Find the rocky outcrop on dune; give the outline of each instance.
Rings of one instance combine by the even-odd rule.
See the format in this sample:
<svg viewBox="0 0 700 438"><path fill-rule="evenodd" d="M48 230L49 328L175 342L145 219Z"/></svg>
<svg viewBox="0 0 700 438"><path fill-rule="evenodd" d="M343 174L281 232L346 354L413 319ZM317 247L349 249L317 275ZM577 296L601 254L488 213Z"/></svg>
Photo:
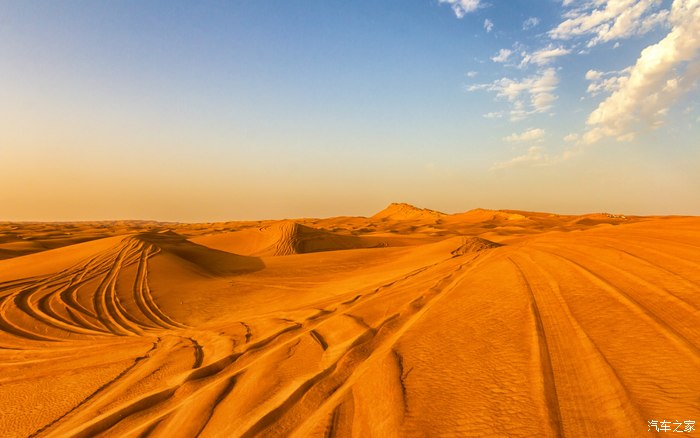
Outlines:
<svg viewBox="0 0 700 438"><path fill-rule="evenodd" d="M391 203L388 207L372 216L371 219L392 220L397 220L401 221L410 220L427 220L436 221L447 215L441 212L425 208L419 208L406 203Z"/></svg>
<svg viewBox="0 0 700 438"><path fill-rule="evenodd" d="M456 256L473 253L503 246L502 244L478 237L464 237L460 246L452 252L452 255Z"/></svg>

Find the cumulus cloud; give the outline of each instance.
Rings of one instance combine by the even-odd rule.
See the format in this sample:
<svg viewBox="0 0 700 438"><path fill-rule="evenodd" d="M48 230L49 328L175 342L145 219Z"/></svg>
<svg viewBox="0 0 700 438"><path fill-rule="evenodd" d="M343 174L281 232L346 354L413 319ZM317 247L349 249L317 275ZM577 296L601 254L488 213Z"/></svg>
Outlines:
<svg viewBox="0 0 700 438"><path fill-rule="evenodd" d="M629 68L628 73L618 78L613 91L588 117L587 122L590 128L583 138L584 143L593 143L605 137L614 137L621 141L634 139L634 124L641 120L658 127L663 121L670 107L682 96L695 86L700 74L700 0L674 0L670 14L671 31L660 41L647 47L642 51L635 64ZM598 73L590 73L590 78L598 78Z"/></svg>
<svg viewBox="0 0 700 438"><path fill-rule="evenodd" d="M503 162L499 162L494 164L491 170L497 170L515 167L525 165L545 165L550 164L550 158L544 151L542 147L538 146L531 146L525 154L517 156L510 160Z"/></svg>
<svg viewBox="0 0 700 438"><path fill-rule="evenodd" d="M487 33L491 32L494 26L493 22L490 20L485 18L483 26Z"/></svg>
<svg viewBox="0 0 700 438"><path fill-rule="evenodd" d="M506 141L512 143L520 143L535 142L543 140L545 136L545 130L540 128L532 128L520 133L514 133L502 139Z"/></svg>
<svg viewBox="0 0 700 438"><path fill-rule="evenodd" d="M591 47L597 44L644 34L657 27L667 22L669 13L666 9L658 10L661 2L657 0L593 0L585 2L581 7L574 7L565 13L565 20L548 33L551 38L564 40L585 36L589 37L587 45ZM563 5L567 7L573 5L574 1L564 1Z"/></svg>
<svg viewBox="0 0 700 438"><path fill-rule="evenodd" d="M497 55L493 56L491 60L498 63L503 63L507 62L511 55L512 55L513 51L509 49L500 49Z"/></svg>
<svg viewBox="0 0 700 438"><path fill-rule="evenodd" d="M528 30L535 27L539 25L540 21L539 18L535 17L530 17L524 21L522 26L523 30Z"/></svg>
<svg viewBox="0 0 700 438"><path fill-rule="evenodd" d="M534 113L542 113L548 111L552 106L557 97L554 93L559 82L555 69L550 67L537 74L520 79L502 78L487 84L479 84L468 87L467 91L475 91L482 90L494 92L498 98L507 100L511 105L510 115L512 120L520 120Z"/></svg>
<svg viewBox="0 0 700 438"><path fill-rule="evenodd" d="M551 64L556 58L571 53L571 50L561 47L556 47L551 44L532 53L523 52L523 57L519 67L524 67L530 64L542 66Z"/></svg>
<svg viewBox="0 0 700 438"><path fill-rule="evenodd" d="M603 73L598 71L593 70L589 70L585 75L585 79L591 81L597 81L601 79L603 75Z"/></svg>
<svg viewBox="0 0 700 438"><path fill-rule="evenodd" d="M480 0L439 0L439 4L445 3L449 4L458 18L463 18L467 14L476 10L481 7Z"/></svg>
<svg viewBox="0 0 700 438"><path fill-rule="evenodd" d="M621 87L627 80L630 70L630 67L622 70L609 72L602 72L594 70L590 70L585 74L585 79L591 82L587 88L587 92L593 96L603 93L612 93Z"/></svg>

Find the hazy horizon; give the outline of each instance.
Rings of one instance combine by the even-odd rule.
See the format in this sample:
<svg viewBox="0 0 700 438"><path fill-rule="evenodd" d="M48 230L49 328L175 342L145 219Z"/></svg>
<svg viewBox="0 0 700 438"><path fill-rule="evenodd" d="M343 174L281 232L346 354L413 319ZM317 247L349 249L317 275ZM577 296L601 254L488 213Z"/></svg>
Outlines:
<svg viewBox="0 0 700 438"><path fill-rule="evenodd" d="M400 202L387 204L383 207L375 209L368 213L356 213L321 215L314 216L306 215L296 216L282 215L267 217L240 217L224 218L216 220L195 220L189 221L152 218L133 218L129 217L113 218L108 217L93 219L88 218L82 219L37 219L5 220L0 218L0 223L82 223L105 222L139 222L172 223L186 224L240 222L250 222L315 219L328 219L336 217L355 217L370 218L392 204L407 204L417 208L431 210L448 215L460 214L476 210L512 212L521 212L554 214L560 216L583 216L589 214L607 214L643 217L673 217L698 216L693 214L639 214L616 211L574 211L570 212L535 210L528 210L512 208L488 208L476 207L452 211L448 211Z"/></svg>
<svg viewBox="0 0 700 438"><path fill-rule="evenodd" d="M334 3L315 1L209 3L167 2L3 2L0 6L0 124L0 159L6 164L0 176L0 221L145 220L195 222L372 215L394 201L451 213L477 208L537 211L565 214L605 212L633 215L700 215L700 128L700 51L700 6L694 0L659 1L609 0L594 4L573 0L490 2L475 0L370 1Z"/></svg>

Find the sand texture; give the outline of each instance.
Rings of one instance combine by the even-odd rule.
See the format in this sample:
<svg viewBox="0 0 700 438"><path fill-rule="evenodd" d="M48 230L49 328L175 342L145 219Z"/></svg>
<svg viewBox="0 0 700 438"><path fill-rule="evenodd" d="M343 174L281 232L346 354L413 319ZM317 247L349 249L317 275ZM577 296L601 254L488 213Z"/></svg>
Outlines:
<svg viewBox="0 0 700 438"><path fill-rule="evenodd" d="M700 217L626 217L604 214L571 216L515 211L474 210L453 215L394 203L373 217L189 224L148 222L0 223L0 437L244 437L407 436L618 437L655 436L648 429L648 420L700 420Z"/></svg>

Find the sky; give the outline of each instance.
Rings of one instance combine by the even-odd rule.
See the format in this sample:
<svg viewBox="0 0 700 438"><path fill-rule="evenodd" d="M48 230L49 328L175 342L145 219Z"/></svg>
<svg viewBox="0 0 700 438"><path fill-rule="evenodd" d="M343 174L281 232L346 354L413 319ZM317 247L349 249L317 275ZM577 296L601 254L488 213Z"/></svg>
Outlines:
<svg viewBox="0 0 700 438"><path fill-rule="evenodd" d="M436 0L102 1L3 0L0 9L0 220L78 220L145 219L196 222L373 214L391 202L406 202L452 214L476 208L514 209L560 213L700 214L700 0Z"/></svg>

